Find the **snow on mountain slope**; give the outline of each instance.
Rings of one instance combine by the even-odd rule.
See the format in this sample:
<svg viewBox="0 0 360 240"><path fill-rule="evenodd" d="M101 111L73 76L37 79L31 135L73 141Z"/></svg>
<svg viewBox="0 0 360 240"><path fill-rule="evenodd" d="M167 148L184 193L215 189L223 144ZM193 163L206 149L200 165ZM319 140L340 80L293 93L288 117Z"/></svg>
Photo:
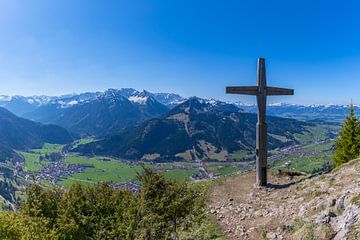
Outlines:
<svg viewBox="0 0 360 240"><path fill-rule="evenodd" d="M120 89L109 89L103 92L89 92L78 94L71 94L59 96L31 96L27 97L21 96L12 96L0 95L0 106L5 108L20 116L28 117L30 112L35 111L40 108L53 109L59 109L72 107L92 101L99 97L104 95L123 96L131 102L140 105L146 105L151 101L155 101L171 109L184 102L189 99L174 93L152 93L144 90L140 91L132 88L122 88ZM273 103L268 105L267 111L268 115L299 119L302 120L322 120L336 122L341 122L347 113L348 105L343 105L329 104L325 105L315 104L307 105L283 103ZM255 113L257 112L257 108L255 104L240 102L223 102L213 99L204 100L210 104L220 106L226 103L234 105L244 111ZM355 106L355 111L360 111L360 106Z"/></svg>

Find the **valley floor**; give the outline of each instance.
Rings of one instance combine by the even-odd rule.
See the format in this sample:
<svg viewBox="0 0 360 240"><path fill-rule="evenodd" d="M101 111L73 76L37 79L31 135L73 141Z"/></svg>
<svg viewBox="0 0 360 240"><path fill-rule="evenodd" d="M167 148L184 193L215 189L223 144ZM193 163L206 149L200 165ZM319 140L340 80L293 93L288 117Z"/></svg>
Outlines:
<svg viewBox="0 0 360 240"><path fill-rule="evenodd" d="M234 177L228 178L222 183L214 187L211 193L210 211L217 220L221 228L229 239L321 239L360 239L360 160L355 160L338 169L326 174L315 176L305 176L292 179L288 177L269 174L269 188L255 188L255 176L253 172Z"/></svg>

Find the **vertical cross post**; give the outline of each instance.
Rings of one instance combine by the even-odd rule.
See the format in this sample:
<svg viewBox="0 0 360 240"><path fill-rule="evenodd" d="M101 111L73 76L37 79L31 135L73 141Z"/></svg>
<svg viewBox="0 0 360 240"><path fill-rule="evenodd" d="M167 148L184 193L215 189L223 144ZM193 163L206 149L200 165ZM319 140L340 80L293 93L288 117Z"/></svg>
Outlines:
<svg viewBox="0 0 360 240"><path fill-rule="evenodd" d="M265 59L259 57L258 61L257 84L259 92L257 96L258 114L258 120L256 130L256 179L257 185L262 186L267 185L267 134L266 111L266 78L265 63Z"/></svg>
<svg viewBox="0 0 360 240"><path fill-rule="evenodd" d="M233 94L239 94L254 95L257 97L258 117L258 121L256 127L256 182L258 186L267 186L267 134L266 111L266 101L268 95L294 95L294 90L292 89L269 87L268 88L266 78L265 59L263 58L258 58L257 81L257 86L231 87L226 87L226 93Z"/></svg>

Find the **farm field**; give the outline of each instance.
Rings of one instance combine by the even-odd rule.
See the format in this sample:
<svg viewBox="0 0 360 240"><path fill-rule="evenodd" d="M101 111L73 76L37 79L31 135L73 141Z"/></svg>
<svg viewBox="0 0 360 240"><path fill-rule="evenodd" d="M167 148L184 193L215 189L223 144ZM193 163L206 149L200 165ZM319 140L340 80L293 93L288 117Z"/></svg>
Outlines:
<svg viewBox="0 0 360 240"><path fill-rule="evenodd" d="M88 158L81 156L71 156L65 158L65 163L70 164L87 165L91 166L87 168L83 172L77 173L67 178L60 181L60 185L65 186L69 186L75 182L79 182L87 184L95 184L99 182L114 182L118 183L127 181L131 180L135 180L137 173L142 171L143 167L139 165L132 165L126 164L114 159L110 158L106 158L98 157Z"/></svg>

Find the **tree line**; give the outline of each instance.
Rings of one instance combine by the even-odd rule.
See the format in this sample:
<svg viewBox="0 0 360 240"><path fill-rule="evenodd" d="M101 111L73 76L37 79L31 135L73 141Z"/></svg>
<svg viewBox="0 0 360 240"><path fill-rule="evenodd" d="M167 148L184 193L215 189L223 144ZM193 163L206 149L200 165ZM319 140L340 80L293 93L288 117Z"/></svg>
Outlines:
<svg viewBox="0 0 360 240"><path fill-rule="evenodd" d="M33 185L27 189L27 196L17 212L4 211L0 213L0 239L12 240L25 239L57 239L61 240L104 239L146 239L150 240L167 239L180 239L181 234L192 229L204 219L205 209L205 198L201 191L187 184L165 179L163 174L154 172L146 168L143 173L138 175L138 179L143 184L139 194L135 194L129 191L112 189L108 184L100 184L96 186L88 186L77 184L72 185L68 190L54 189L46 189L37 185Z"/></svg>

